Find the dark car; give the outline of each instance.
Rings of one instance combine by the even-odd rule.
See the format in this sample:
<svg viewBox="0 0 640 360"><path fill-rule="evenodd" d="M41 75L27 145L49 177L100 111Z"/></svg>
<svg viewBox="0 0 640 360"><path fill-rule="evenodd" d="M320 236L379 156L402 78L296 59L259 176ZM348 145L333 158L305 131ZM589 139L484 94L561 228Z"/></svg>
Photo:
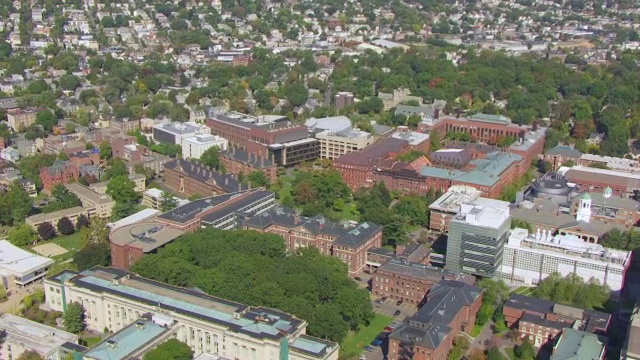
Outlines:
<svg viewBox="0 0 640 360"><path fill-rule="evenodd" d="M385 302L388 298L385 296L383 296L380 300L381 302Z"/></svg>
<svg viewBox="0 0 640 360"><path fill-rule="evenodd" d="M400 310L396 310L393 316L396 317L400 316L401 315L401 311Z"/></svg>
<svg viewBox="0 0 640 360"><path fill-rule="evenodd" d="M358 281L362 281L363 279L360 277L354 277L354 280Z"/></svg>
<svg viewBox="0 0 640 360"><path fill-rule="evenodd" d="M376 338L378 339L373 340L371 344L372 346L376 346L377 347L381 345L382 344L384 340L382 339Z"/></svg>
<svg viewBox="0 0 640 360"><path fill-rule="evenodd" d="M401 301L400 299L396 304L397 306L401 306L403 303L402 299Z"/></svg>

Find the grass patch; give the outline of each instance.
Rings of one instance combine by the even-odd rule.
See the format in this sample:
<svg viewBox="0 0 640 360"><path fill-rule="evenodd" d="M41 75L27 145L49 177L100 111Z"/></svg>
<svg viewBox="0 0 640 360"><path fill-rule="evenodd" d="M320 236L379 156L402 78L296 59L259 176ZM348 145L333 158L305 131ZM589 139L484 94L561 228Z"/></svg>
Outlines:
<svg viewBox="0 0 640 360"><path fill-rule="evenodd" d="M84 244L82 238L81 233L82 232L78 231L73 234L69 235L60 235L55 237L49 241L58 245L64 248L70 252L72 252L80 250Z"/></svg>
<svg viewBox="0 0 640 360"><path fill-rule="evenodd" d="M348 358L351 356L356 356L362 353L364 347L370 344L384 328L392 323L394 319L392 317L379 314L376 314L368 326L361 329L357 332L350 332L344 340L341 346L341 354L344 358Z"/></svg>
<svg viewBox="0 0 640 360"><path fill-rule="evenodd" d="M516 360L515 352L514 351L514 347L507 347L505 348L504 349L505 353L508 355L510 360Z"/></svg>
<svg viewBox="0 0 640 360"><path fill-rule="evenodd" d="M487 324L486 322L485 324L481 325L478 324L474 325L474 326L470 334L469 335L475 338L476 337L480 334L483 329Z"/></svg>
<svg viewBox="0 0 640 360"><path fill-rule="evenodd" d="M102 337L98 336L97 337L93 336L95 337L82 337L80 338L80 342L85 344L85 346L90 348L91 347L98 343L102 340Z"/></svg>

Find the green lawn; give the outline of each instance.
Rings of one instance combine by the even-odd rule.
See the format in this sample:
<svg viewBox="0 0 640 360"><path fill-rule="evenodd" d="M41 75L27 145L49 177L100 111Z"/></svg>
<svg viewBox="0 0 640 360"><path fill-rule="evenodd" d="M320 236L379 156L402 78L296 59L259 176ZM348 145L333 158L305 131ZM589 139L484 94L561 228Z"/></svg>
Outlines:
<svg viewBox="0 0 640 360"><path fill-rule="evenodd" d="M478 324L474 325L474 326L470 334L469 335L475 338L476 337L480 334L482 330L486 325L486 322L484 325L480 325Z"/></svg>
<svg viewBox="0 0 640 360"><path fill-rule="evenodd" d="M515 293L527 296L529 296L535 291L535 287L521 286L511 292L512 294Z"/></svg>
<svg viewBox="0 0 640 360"><path fill-rule="evenodd" d="M508 347L503 350L507 353L508 357L509 355L510 360L516 360L516 357L514 351L514 347Z"/></svg>
<svg viewBox="0 0 640 360"><path fill-rule="evenodd" d="M82 239L81 234L78 230L76 233L69 235L61 235L57 236L50 240L50 242L54 243L66 249L71 252L77 251L84 245Z"/></svg>
<svg viewBox="0 0 640 360"><path fill-rule="evenodd" d="M85 342L87 347L89 348L93 346L102 340L102 337L100 336L94 336L90 337L81 337L81 342Z"/></svg>
<svg viewBox="0 0 640 360"><path fill-rule="evenodd" d="M384 328L392 323L394 319L392 317L379 314L376 314L369 326L366 327L357 332L350 332L341 345L341 353L343 358L348 358L351 356L356 356L360 354L365 346L369 345Z"/></svg>

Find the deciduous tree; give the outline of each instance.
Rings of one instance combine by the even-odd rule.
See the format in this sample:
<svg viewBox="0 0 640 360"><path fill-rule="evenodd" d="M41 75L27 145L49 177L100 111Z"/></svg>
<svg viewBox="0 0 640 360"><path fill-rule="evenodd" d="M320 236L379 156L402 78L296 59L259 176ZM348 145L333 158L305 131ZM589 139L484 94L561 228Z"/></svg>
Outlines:
<svg viewBox="0 0 640 360"><path fill-rule="evenodd" d="M52 238L56 235L56 230L54 226L49 222L44 222L38 226L38 234L42 240L48 240Z"/></svg>

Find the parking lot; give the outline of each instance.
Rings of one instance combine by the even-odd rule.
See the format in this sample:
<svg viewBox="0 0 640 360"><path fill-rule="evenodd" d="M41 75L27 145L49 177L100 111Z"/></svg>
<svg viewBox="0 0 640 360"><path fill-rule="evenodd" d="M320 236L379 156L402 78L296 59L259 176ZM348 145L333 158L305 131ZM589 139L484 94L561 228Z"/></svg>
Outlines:
<svg viewBox="0 0 640 360"><path fill-rule="evenodd" d="M374 311L381 314L395 317L398 321L402 322L406 318L411 316L415 314L417 310L417 307L408 303L404 303L398 306L397 303L390 299L389 299L382 303L378 303L374 300L371 301L374 307ZM400 311L400 315L395 316L396 311Z"/></svg>

